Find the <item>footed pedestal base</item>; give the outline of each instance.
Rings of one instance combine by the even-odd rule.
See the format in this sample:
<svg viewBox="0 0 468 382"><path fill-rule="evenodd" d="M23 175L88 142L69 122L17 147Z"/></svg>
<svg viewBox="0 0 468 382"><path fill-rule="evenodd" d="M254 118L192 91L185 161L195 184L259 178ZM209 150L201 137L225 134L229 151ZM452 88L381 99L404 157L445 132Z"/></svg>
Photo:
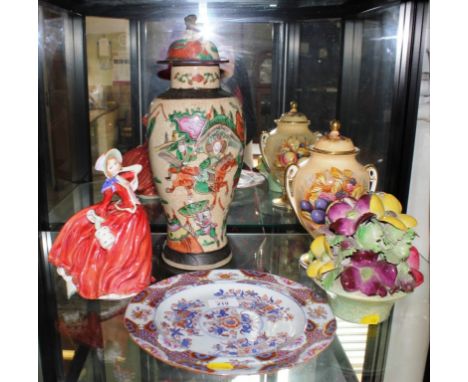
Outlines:
<svg viewBox="0 0 468 382"><path fill-rule="evenodd" d="M274 198L272 201L273 206L279 208L288 210L292 210L292 209L291 205L287 199L284 194L282 196L278 198Z"/></svg>
<svg viewBox="0 0 468 382"><path fill-rule="evenodd" d="M229 243L221 249L216 251L205 253L182 253L169 248L165 242L162 254L162 258L165 263L174 268L178 269L191 271L216 269L225 265L231 260L232 256L231 249Z"/></svg>

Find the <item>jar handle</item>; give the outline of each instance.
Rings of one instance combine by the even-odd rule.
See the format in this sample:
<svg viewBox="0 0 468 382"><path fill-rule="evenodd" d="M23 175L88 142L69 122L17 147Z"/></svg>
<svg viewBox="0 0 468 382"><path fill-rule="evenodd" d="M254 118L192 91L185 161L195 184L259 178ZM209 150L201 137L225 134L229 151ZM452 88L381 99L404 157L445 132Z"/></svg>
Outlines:
<svg viewBox="0 0 468 382"><path fill-rule="evenodd" d="M300 213L300 211L298 211L297 205L294 200L294 193L292 189L292 182L297 174L299 168L296 164L292 164L287 167L287 168L285 172L285 179L284 179L286 191L290 204L293 208L296 215L299 219Z"/></svg>
<svg viewBox="0 0 468 382"><path fill-rule="evenodd" d="M271 172L267 157L266 158L265 153L266 143L269 137L269 133L265 131L262 131L260 138L260 151L262 156L262 160L268 173L272 173Z"/></svg>
<svg viewBox="0 0 468 382"><path fill-rule="evenodd" d="M375 192L377 188L378 178L378 172L375 166L371 164L368 164L364 166L366 171L367 171L369 179L369 191L371 192Z"/></svg>

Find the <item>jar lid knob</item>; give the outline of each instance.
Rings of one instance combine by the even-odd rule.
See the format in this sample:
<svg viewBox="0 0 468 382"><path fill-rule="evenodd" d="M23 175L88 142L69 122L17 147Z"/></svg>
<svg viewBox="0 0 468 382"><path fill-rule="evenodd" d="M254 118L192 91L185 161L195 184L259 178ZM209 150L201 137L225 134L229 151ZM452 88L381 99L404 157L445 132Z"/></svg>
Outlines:
<svg viewBox="0 0 468 382"><path fill-rule="evenodd" d="M290 104L290 109L291 107L290 112L293 113L297 113L298 111L298 102L296 101L291 101Z"/></svg>
<svg viewBox="0 0 468 382"><path fill-rule="evenodd" d="M187 30L193 30L197 32L201 31L197 27L197 16L193 14L192 14L185 17L184 20L186 27Z"/></svg>
<svg viewBox="0 0 468 382"><path fill-rule="evenodd" d="M330 131L329 137L334 139L338 138L340 134L339 131L341 128L341 123L337 120L332 120L330 123L330 127L331 133Z"/></svg>

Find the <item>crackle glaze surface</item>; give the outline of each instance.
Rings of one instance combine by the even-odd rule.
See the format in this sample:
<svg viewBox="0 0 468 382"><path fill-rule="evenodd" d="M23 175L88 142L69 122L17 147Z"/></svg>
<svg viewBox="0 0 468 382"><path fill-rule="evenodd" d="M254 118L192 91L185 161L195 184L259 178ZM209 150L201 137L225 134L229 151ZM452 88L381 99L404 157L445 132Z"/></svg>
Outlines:
<svg viewBox="0 0 468 382"><path fill-rule="evenodd" d="M237 99L220 92L220 97L206 96L206 91L219 89L219 66L214 70L210 67L173 67L171 91L186 91L194 98L157 98L152 102L149 120L149 152L154 179L158 194L161 198L168 223L168 247L181 253L207 253L222 249L227 243L225 232L228 211L241 170L243 158L244 136L244 125L241 106Z"/></svg>
<svg viewBox="0 0 468 382"><path fill-rule="evenodd" d="M169 278L153 285L132 299L126 311L125 325L134 341L155 357L167 363L193 371L212 374L233 375L271 372L307 361L315 356L332 342L336 328L336 322L328 304L311 290L293 281L263 272L240 270L217 270L183 274Z"/></svg>

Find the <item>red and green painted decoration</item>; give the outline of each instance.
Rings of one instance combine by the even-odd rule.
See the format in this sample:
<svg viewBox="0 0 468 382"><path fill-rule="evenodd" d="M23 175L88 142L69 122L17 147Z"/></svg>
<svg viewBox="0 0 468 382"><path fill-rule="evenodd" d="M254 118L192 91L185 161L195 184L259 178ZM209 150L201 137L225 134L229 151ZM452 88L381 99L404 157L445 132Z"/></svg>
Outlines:
<svg viewBox="0 0 468 382"><path fill-rule="evenodd" d="M200 40L192 40L184 38L184 39L177 40L171 44L168 53L168 60L173 60L182 61L187 60L214 61L219 60L219 56L218 51L215 45L211 43L207 42L204 43Z"/></svg>
<svg viewBox="0 0 468 382"><path fill-rule="evenodd" d="M172 193L178 188L185 188L189 196L194 192L198 194L211 194L213 198L212 205L220 204L222 209L224 209L218 196L220 192L232 192L236 186L240 175L243 159L243 143L244 132L243 121L239 111L225 113L224 109L220 107L223 113L220 113L213 106L208 113L198 108L187 109L183 111L176 111L168 116L168 120L174 124L172 140L162 146L158 155L166 160L169 164L167 179L171 181L165 192ZM231 188L226 180L227 173L235 168L234 183ZM150 129L154 128L154 123L150 122ZM160 184L159 178L155 180ZM202 158L199 162L200 154Z"/></svg>
<svg viewBox="0 0 468 382"><path fill-rule="evenodd" d="M202 74L198 73L194 75L191 73L184 73L176 72L175 77L174 75L174 80L183 83L187 83L188 85L201 84L213 83L220 79L219 73L215 73L207 72Z"/></svg>

